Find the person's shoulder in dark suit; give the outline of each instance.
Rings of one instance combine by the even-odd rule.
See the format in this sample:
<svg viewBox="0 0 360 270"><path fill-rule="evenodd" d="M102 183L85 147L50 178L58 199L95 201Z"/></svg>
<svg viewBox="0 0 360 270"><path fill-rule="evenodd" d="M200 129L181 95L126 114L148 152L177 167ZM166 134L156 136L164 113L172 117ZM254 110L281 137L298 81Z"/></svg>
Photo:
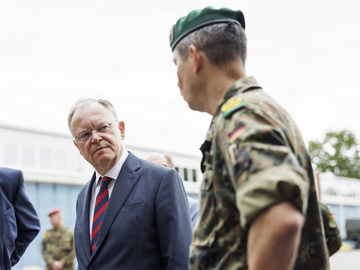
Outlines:
<svg viewBox="0 0 360 270"><path fill-rule="evenodd" d="M7 270L18 262L28 246L36 236L40 230L40 223L36 212L25 191L23 174L22 171L8 168L0 168L0 212L0 235L0 253L2 270Z"/></svg>

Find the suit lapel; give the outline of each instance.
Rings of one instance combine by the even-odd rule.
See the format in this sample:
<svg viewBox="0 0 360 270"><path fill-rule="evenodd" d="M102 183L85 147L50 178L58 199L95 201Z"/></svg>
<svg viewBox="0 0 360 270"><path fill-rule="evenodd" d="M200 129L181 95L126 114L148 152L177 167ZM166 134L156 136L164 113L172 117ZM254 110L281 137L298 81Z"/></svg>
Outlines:
<svg viewBox="0 0 360 270"><path fill-rule="evenodd" d="M86 191L85 196L85 201L83 207L83 212L82 229L83 227L82 234L84 251L88 259L89 261L91 257L90 236L90 231L89 227L90 217L89 219L90 213L90 202L92 194L92 189L96 176L95 171Z"/></svg>
<svg viewBox="0 0 360 270"><path fill-rule="evenodd" d="M115 184L106 210L104 216L100 229L96 247L94 251L93 256L94 256L104 240L112 224L118 215L125 202L140 178L141 174L137 171L140 167L140 160L130 152L123 165Z"/></svg>

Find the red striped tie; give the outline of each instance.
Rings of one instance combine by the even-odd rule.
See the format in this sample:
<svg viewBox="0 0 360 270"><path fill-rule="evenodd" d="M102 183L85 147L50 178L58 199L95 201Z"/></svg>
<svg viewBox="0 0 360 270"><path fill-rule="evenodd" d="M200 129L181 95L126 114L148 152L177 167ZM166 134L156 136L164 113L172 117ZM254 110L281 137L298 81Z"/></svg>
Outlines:
<svg viewBox="0 0 360 270"><path fill-rule="evenodd" d="M92 228L91 252L92 253L93 253L97 242L99 230L103 219L104 213L108 203L109 199L108 190L108 186L111 181L111 179L106 177L104 177L100 179L100 189L98 194L96 198L94 214Z"/></svg>

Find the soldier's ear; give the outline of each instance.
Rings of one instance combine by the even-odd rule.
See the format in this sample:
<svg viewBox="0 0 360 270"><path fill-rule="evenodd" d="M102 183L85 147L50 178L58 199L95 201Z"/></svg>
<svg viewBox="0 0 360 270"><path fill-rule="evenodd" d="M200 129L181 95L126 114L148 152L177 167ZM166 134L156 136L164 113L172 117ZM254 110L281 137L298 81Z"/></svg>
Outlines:
<svg viewBox="0 0 360 270"><path fill-rule="evenodd" d="M192 71L193 69L194 74L196 74L200 71L203 64L203 56L200 50L195 47L194 45L190 45L189 50L189 55L192 66Z"/></svg>

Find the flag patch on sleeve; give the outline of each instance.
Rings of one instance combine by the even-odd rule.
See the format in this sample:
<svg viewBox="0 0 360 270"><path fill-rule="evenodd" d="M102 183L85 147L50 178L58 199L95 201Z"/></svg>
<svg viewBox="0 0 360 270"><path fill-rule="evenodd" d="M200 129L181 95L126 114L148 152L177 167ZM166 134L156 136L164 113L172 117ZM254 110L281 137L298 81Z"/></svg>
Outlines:
<svg viewBox="0 0 360 270"><path fill-rule="evenodd" d="M245 132L245 126L243 126L237 129L232 133L231 134L229 137L229 142L232 143Z"/></svg>

